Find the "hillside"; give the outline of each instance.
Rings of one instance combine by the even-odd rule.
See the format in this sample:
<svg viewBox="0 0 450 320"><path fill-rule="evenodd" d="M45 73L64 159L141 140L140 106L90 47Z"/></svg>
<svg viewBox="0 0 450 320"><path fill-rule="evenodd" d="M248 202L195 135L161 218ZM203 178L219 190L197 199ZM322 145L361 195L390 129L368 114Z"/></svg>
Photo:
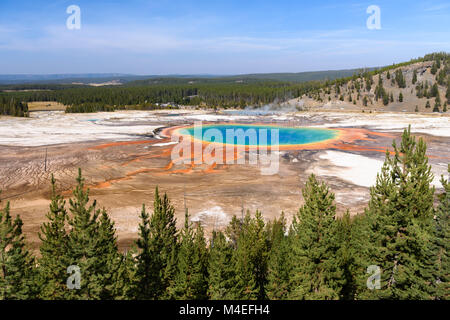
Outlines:
<svg viewBox="0 0 450 320"><path fill-rule="evenodd" d="M238 75L230 77L225 77L222 79L250 80L252 79L257 80L263 80L284 81L296 83L303 82L314 81L333 80L345 77L350 77L361 72L362 69L346 69L342 70L337 70L315 71L308 72L288 73L268 73L250 74ZM370 72L376 68L369 68Z"/></svg>
<svg viewBox="0 0 450 320"><path fill-rule="evenodd" d="M450 55L446 53L429 54L423 58L373 71L359 74L352 77L327 82L319 89L314 89L296 100L290 101L301 105L305 108L312 109L334 109L378 111L415 112L447 112L450 98Z"/></svg>

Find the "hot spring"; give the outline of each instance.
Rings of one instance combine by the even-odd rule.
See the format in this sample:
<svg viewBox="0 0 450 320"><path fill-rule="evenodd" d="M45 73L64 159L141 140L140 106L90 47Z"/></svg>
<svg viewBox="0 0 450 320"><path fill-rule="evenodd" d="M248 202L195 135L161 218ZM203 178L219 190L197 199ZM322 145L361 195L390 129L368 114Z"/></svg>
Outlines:
<svg viewBox="0 0 450 320"><path fill-rule="evenodd" d="M184 136L191 136L194 140L209 143L220 143L250 146L268 146L277 144L281 147L299 146L324 142L338 138L341 130L333 129L305 127L287 127L274 125L254 124L209 124L199 127L193 126L180 128L176 130L176 134Z"/></svg>

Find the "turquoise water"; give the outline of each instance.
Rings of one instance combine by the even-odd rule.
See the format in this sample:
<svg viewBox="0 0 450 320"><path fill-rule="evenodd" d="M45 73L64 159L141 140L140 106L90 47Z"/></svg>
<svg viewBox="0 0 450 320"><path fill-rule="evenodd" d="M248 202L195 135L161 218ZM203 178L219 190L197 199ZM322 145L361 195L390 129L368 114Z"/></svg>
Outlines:
<svg viewBox="0 0 450 320"><path fill-rule="evenodd" d="M194 136L194 127L182 128L179 132L184 135L190 135L200 140L207 142L219 142L228 143L236 145L245 145L249 146L256 145L262 146L276 144L276 134L271 130L278 130L279 141L279 145L299 145L320 142L338 137L338 131L334 130L319 128L293 127L286 127L267 125L224 124L218 125L204 125L202 128L202 136ZM272 134L274 134L274 141L272 141ZM209 131L209 129L217 129L213 131ZM227 131L229 137L227 140ZM266 136L266 141L263 140Z"/></svg>

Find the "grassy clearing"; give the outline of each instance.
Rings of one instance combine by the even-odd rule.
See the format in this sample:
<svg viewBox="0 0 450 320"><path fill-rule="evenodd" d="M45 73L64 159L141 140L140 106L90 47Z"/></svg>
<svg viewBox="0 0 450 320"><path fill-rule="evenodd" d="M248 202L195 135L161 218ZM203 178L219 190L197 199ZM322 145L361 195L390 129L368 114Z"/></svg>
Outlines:
<svg viewBox="0 0 450 320"><path fill-rule="evenodd" d="M61 111L65 111L66 107L66 106L58 102L50 101L38 101L34 102L28 102L28 107L29 111L56 111L60 110Z"/></svg>

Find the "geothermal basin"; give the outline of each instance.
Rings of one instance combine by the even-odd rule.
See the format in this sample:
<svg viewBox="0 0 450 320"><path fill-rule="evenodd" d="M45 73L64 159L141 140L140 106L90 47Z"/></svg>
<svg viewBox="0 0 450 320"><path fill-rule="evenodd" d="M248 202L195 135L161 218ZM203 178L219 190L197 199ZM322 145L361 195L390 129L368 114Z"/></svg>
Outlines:
<svg viewBox="0 0 450 320"><path fill-rule="evenodd" d="M39 242L37 234L48 210L50 195L50 176L54 174L59 192L69 199L78 168L82 168L91 199L96 199L100 208L105 207L115 222L121 247L128 247L137 236L140 209L144 202L151 211L155 186L159 187L160 192L166 192L175 207L178 225L182 226L185 204L193 220L201 223L209 233L213 229L224 228L233 215L241 215L243 211L261 210L264 217L268 219L278 216L283 210L289 221L303 203L301 191L308 176L312 173L328 183L335 194L338 211L342 213L348 208L353 215L362 212L369 199L369 187L374 184L385 157L386 150L392 151L392 139L399 140L402 130L411 124L413 134L426 140L429 159L434 175L433 185L440 189L440 176L446 172L450 157L450 118L444 115L387 113L369 114L345 112L304 112L256 115L252 114L217 114L213 112L190 110L168 111L123 111L88 114L66 114L62 112L33 112L29 118L0 117L0 185L2 203L10 200L12 215L20 214L24 222L24 230L28 240L36 248ZM270 175L262 174L258 163L207 163L190 158L181 163L174 162L172 157L179 138L189 136L195 140L195 123L202 121L201 145L203 150L212 144L223 143L212 134L204 135L210 128L226 138L227 129L255 130L258 146L272 146L272 129L278 129L279 149L275 150L279 164L278 170ZM236 158L248 160L248 151L255 143L245 138L243 155L236 154ZM261 130L268 130L266 143L258 138ZM232 144L241 145L236 137Z"/></svg>
<svg viewBox="0 0 450 320"><path fill-rule="evenodd" d="M290 127L274 125L254 124L213 124L197 126L191 126L175 130L172 134L191 137L195 140L200 142L250 146L269 146L276 145L282 148L310 145L336 139L339 137L341 131L337 129L314 128L308 127Z"/></svg>

